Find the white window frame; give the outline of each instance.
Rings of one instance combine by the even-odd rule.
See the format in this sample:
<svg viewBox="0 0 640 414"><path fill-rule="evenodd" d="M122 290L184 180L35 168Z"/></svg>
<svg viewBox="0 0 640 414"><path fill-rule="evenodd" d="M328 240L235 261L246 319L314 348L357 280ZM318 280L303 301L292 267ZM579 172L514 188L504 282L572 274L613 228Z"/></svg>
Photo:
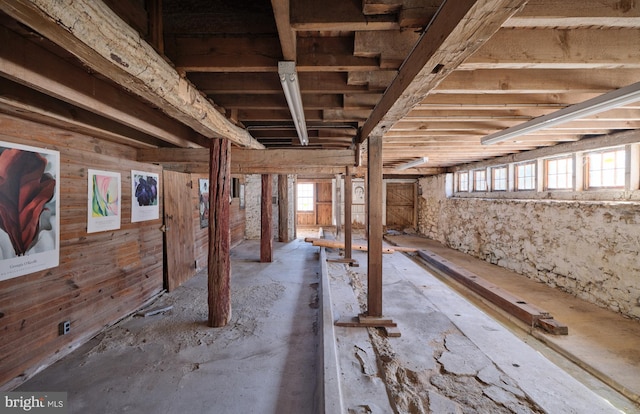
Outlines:
<svg viewBox="0 0 640 414"><path fill-rule="evenodd" d="M537 163L535 159L531 161L524 162L515 165L515 191L536 191L537 175ZM527 175L525 169L525 174L521 177L520 173L521 169L532 166L533 170L533 174ZM531 186L520 186L523 179L525 183L529 183L531 179Z"/></svg>
<svg viewBox="0 0 640 414"><path fill-rule="evenodd" d="M627 152L624 147L614 147L593 151L585 152L585 157L584 182L586 190L617 189L624 189L626 185L627 163ZM608 185L605 181L609 181L605 175L606 171L612 171L603 167L603 158L608 154L615 154L615 159L613 167L613 183ZM598 172L598 180L595 180L595 172ZM599 165L601 167L596 170L592 170ZM619 158L621 154L622 159Z"/></svg>
<svg viewBox="0 0 640 414"><path fill-rule="evenodd" d="M467 171L461 171L463 172L458 172L457 177L458 192L468 192L469 190L469 172ZM463 183L462 179L463 175L466 179L464 183L465 185L463 188Z"/></svg>
<svg viewBox="0 0 640 414"><path fill-rule="evenodd" d="M574 158L571 154L562 156L544 159L544 168L545 176L544 174L545 190L559 191L572 190L575 188L574 181L575 173L574 162ZM563 176L567 183L564 187L557 184L560 179L561 182ZM565 163L564 168L564 172L559 172L562 168L562 163Z"/></svg>
<svg viewBox="0 0 640 414"><path fill-rule="evenodd" d="M487 175L486 169L479 169L477 170L473 170L473 191L476 192L485 192L489 190L488 188ZM479 186L480 182L481 183L485 184L483 188L479 188ZM483 177L479 178L480 174Z"/></svg>
<svg viewBox="0 0 640 414"><path fill-rule="evenodd" d="M491 187L492 191L497 191L506 192L509 188L509 173L507 165L499 165L501 166L491 167ZM499 178L499 180L496 176L497 171L503 171L504 176ZM501 186L497 185L499 182L504 184Z"/></svg>
<svg viewBox="0 0 640 414"><path fill-rule="evenodd" d="M296 205L297 211L302 212L311 212L315 211L315 183L297 183L297 196ZM301 203L301 200L305 200L310 199L311 200L309 208L305 207L305 203ZM308 187L306 186L310 186L310 195L305 194L304 187Z"/></svg>

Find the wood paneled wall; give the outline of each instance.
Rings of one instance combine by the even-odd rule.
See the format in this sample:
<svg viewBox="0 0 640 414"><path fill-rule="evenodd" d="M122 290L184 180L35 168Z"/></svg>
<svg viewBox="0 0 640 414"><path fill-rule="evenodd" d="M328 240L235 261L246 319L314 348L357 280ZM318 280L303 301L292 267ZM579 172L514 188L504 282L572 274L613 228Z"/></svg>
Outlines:
<svg viewBox="0 0 640 414"><path fill-rule="evenodd" d="M163 174L159 166L134 162L136 154L133 148L27 121L0 114L0 140L60 151L60 255L60 263L58 267L0 282L0 389L10 389L28 376L37 368L63 356L77 345L89 339L102 329L134 311L162 290L163 242L161 212L158 220L131 223L131 169ZM87 172L89 168L120 172L122 180L122 195L121 228L117 230L87 234ZM58 333L58 324L66 320L72 321L70 333L61 337Z"/></svg>
<svg viewBox="0 0 640 414"><path fill-rule="evenodd" d="M314 211L310 212L300 211L296 211L297 221L298 226L329 226L333 225L333 189L331 180L324 180L312 182L314 185ZM306 181L298 181L303 183Z"/></svg>

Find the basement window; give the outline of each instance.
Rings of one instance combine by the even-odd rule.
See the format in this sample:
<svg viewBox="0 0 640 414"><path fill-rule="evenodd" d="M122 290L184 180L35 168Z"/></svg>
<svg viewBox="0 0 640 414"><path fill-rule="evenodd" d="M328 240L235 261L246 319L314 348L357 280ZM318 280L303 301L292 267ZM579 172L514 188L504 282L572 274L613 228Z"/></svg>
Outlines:
<svg viewBox="0 0 640 414"><path fill-rule="evenodd" d="M623 188L625 185L625 148L618 148L588 153L586 156L586 168L587 174L585 174L587 179L586 187L590 189L597 188Z"/></svg>
<svg viewBox="0 0 640 414"><path fill-rule="evenodd" d="M468 192L469 190L469 173L467 172L462 172L458 173L458 191L461 192Z"/></svg>
<svg viewBox="0 0 640 414"><path fill-rule="evenodd" d="M297 211L314 211L314 183L299 183L297 186Z"/></svg>
<svg viewBox="0 0 640 414"><path fill-rule="evenodd" d="M546 188L549 190L573 189L573 157L565 157L545 160L546 182Z"/></svg>
<svg viewBox="0 0 640 414"><path fill-rule="evenodd" d="M536 176L536 162L528 162L526 163L516 165L516 190L535 190Z"/></svg>
<svg viewBox="0 0 640 414"><path fill-rule="evenodd" d="M495 167L491 169L492 173L492 189L495 191L507 191L507 183L508 171L506 166L498 166L500 167Z"/></svg>
<svg viewBox="0 0 640 414"><path fill-rule="evenodd" d="M473 190L476 191L487 191L487 189L486 170L482 169L484 170L474 170L473 173Z"/></svg>

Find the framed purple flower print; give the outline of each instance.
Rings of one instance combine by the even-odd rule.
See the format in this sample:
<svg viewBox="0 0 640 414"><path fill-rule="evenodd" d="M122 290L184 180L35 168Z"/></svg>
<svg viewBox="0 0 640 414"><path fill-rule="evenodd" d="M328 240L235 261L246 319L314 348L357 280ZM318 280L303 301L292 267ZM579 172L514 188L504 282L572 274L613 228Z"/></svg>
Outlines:
<svg viewBox="0 0 640 414"><path fill-rule="evenodd" d="M132 170L131 175L132 190L131 197L132 201L131 212L131 222L138 222L150 220L154 220L159 218L159 202L158 197L159 175L154 173Z"/></svg>
<svg viewBox="0 0 640 414"><path fill-rule="evenodd" d="M21 145L0 141L0 281L58 266L59 262L59 217L60 159L59 152L45 149Z"/></svg>

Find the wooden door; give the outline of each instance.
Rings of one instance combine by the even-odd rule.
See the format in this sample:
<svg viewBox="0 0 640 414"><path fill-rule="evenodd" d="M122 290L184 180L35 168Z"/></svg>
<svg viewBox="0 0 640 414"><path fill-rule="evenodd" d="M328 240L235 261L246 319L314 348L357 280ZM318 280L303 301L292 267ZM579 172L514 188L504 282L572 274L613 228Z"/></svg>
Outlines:
<svg viewBox="0 0 640 414"><path fill-rule="evenodd" d="M317 214L316 219L316 224L319 226L330 226L333 224L332 217L332 182L320 182L316 184L316 210Z"/></svg>
<svg viewBox="0 0 640 414"><path fill-rule="evenodd" d="M195 274L195 238L193 226L193 212L195 208L191 202L192 183L190 175L171 171L163 171L164 195L165 255L166 260L165 273L165 287L169 292L179 286Z"/></svg>
<svg viewBox="0 0 640 414"><path fill-rule="evenodd" d="M401 229L409 227L415 227L415 183L387 183L387 184L386 223L387 227Z"/></svg>

